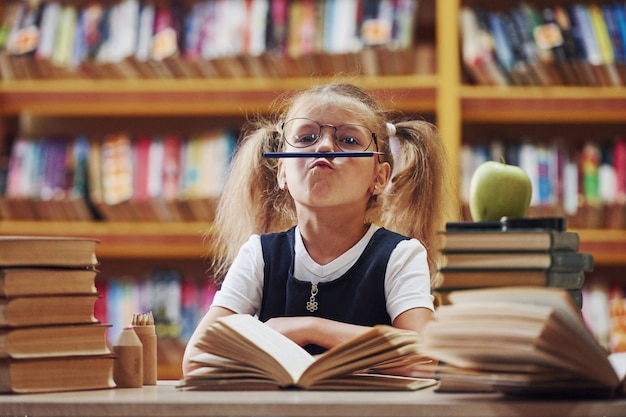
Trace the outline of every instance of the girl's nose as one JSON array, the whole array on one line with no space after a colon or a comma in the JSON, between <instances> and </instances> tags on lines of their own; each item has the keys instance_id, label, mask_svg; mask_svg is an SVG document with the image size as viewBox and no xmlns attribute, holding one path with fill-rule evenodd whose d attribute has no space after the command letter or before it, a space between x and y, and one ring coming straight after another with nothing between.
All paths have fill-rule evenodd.
<instances>
[{"instance_id":1,"label":"girl's nose","mask_svg":"<svg viewBox=\"0 0 626 417\"><path fill-rule=\"evenodd\" d=\"M316 151L321 152L331 152L338 151L335 140L335 130L330 125L328 129L321 129L320 133L320 137L317 143L317 147Z\"/></svg>"}]
</instances>

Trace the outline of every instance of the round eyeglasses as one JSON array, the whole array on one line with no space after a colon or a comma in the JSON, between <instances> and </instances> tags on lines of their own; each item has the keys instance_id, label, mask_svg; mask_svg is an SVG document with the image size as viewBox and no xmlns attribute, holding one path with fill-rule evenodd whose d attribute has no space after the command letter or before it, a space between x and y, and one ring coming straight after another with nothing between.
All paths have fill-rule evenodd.
<instances>
[{"instance_id":1,"label":"round eyeglasses","mask_svg":"<svg viewBox=\"0 0 626 417\"><path fill-rule=\"evenodd\" d=\"M378 149L376 134L363 125L350 123L336 126L329 124L321 124L314 120L307 118L295 118L287 121L282 124L282 132L284 140L293 147L301 149L311 147L317 143L322 136L322 128L327 127L334 129L334 141L338 148L345 152L362 152L367 150L373 141L377 151Z\"/></svg>"}]
</instances>

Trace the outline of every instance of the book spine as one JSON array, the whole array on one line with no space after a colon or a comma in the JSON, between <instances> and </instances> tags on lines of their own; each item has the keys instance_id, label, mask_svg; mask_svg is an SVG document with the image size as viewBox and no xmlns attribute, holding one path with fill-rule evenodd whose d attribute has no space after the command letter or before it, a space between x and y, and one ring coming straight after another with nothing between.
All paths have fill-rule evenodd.
<instances>
[{"instance_id":1,"label":"book spine","mask_svg":"<svg viewBox=\"0 0 626 417\"><path fill-rule=\"evenodd\" d=\"M569 290L577 290L583 288L585 280L585 274L582 270L574 273L561 273L554 271L547 273L547 279L546 286L568 289Z\"/></svg>"}]
</instances>

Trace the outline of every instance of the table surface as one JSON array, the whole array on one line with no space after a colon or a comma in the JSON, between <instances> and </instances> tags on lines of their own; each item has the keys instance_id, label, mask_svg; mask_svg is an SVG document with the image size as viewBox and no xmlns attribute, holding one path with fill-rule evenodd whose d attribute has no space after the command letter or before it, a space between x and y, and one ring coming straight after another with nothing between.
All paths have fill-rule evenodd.
<instances>
[{"instance_id":1,"label":"table surface","mask_svg":"<svg viewBox=\"0 0 626 417\"><path fill-rule=\"evenodd\" d=\"M296 391L182 391L175 387L176 381L160 381L158 385L134 389L115 389L58 393L19 395L0 395L0 416L80 416L84 417L101 416L176 416L180 417L243 416L383 416L387 417L400 416L596 416L626 416L626 399L612 400L558 400L517 398L488 393L440 393L431 388L413 392L398 392Z\"/></svg>"}]
</instances>

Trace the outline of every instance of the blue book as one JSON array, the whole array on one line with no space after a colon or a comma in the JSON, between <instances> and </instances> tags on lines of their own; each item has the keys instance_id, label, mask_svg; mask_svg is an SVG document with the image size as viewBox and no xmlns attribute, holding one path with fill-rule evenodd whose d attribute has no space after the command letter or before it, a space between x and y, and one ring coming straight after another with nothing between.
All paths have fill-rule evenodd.
<instances>
[{"instance_id":1,"label":"blue book","mask_svg":"<svg viewBox=\"0 0 626 417\"><path fill-rule=\"evenodd\" d=\"M615 62L618 63L623 63L625 59L624 51L622 45L618 27L616 17L614 13L614 8L609 4L603 4L599 6L601 10L606 26L612 48Z\"/></svg>"},{"instance_id":2,"label":"blue book","mask_svg":"<svg viewBox=\"0 0 626 417\"><path fill-rule=\"evenodd\" d=\"M572 6L574 20L580 31L580 39L581 39L587 61L593 65L598 65L602 64L602 58L591 21L587 5L577 4Z\"/></svg>"},{"instance_id":3,"label":"blue book","mask_svg":"<svg viewBox=\"0 0 626 417\"><path fill-rule=\"evenodd\" d=\"M617 2L613 4L613 13L615 21L616 27L617 32L619 36L619 43L621 46L621 54L622 58L626 61L626 4ZM615 46L614 50L618 50L617 46Z\"/></svg>"},{"instance_id":4,"label":"blue book","mask_svg":"<svg viewBox=\"0 0 626 417\"><path fill-rule=\"evenodd\" d=\"M514 57L504 26L503 13L499 12L487 12L487 19L492 36L494 40L495 54L498 62L507 74L511 72L515 62Z\"/></svg>"}]
</instances>

